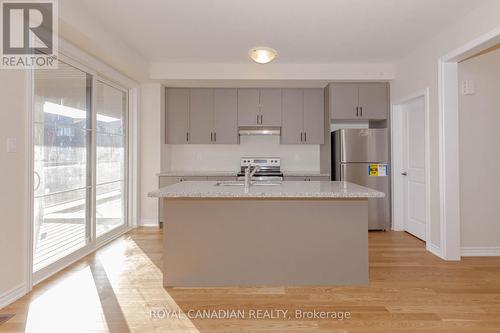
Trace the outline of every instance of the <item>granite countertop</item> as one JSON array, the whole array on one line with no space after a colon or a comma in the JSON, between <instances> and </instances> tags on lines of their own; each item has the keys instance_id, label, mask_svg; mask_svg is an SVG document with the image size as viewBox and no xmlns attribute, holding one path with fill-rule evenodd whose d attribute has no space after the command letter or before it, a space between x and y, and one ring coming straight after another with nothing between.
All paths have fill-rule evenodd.
<instances>
[{"instance_id":1,"label":"granite countertop","mask_svg":"<svg viewBox=\"0 0 500 333\"><path fill-rule=\"evenodd\" d=\"M169 177L167 176L176 177L226 177L236 177L238 172L239 171L165 171L155 174L159 177ZM317 171L282 171L284 176L299 177L311 177L320 176L329 177L331 174Z\"/></svg>"},{"instance_id":2,"label":"granite countertop","mask_svg":"<svg viewBox=\"0 0 500 333\"><path fill-rule=\"evenodd\" d=\"M259 186L255 185L251 186L249 192L245 193L243 186L221 186L215 185L219 182L207 181L187 181L174 184L149 193L149 197L168 198L226 198L230 199L247 198L328 198L336 199L351 198L383 198L385 194L375 190L347 182L313 181L285 181L278 185Z\"/></svg>"},{"instance_id":3,"label":"granite countertop","mask_svg":"<svg viewBox=\"0 0 500 333\"><path fill-rule=\"evenodd\" d=\"M328 173L317 171L283 171L284 175L284 176L295 177L328 177L331 175Z\"/></svg>"},{"instance_id":4,"label":"granite countertop","mask_svg":"<svg viewBox=\"0 0 500 333\"><path fill-rule=\"evenodd\" d=\"M166 172L162 172L155 174L159 177L168 177L166 176L175 177L226 177L224 176L231 177L236 177L238 172L234 171L164 171Z\"/></svg>"}]
</instances>

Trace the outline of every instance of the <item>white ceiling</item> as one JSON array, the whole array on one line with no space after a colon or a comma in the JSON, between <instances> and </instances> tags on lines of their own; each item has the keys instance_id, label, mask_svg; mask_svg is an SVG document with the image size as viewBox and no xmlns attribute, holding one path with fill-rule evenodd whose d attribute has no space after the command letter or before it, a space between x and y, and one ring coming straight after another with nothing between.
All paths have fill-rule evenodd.
<instances>
[{"instance_id":1,"label":"white ceiling","mask_svg":"<svg viewBox=\"0 0 500 333\"><path fill-rule=\"evenodd\" d=\"M262 45L276 48L280 56L274 62L283 64L360 63L390 63L406 55L416 47L480 4L484 0L98 0L80 0L111 29L115 31L128 44L153 62L192 63L250 63L247 53L251 47Z\"/></svg>"}]
</instances>

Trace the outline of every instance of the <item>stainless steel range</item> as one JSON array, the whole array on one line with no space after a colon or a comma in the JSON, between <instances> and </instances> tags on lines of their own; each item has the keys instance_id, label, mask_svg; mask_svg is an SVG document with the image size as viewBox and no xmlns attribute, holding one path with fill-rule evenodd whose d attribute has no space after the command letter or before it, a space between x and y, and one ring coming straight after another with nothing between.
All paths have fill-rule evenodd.
<instances>
[{"instance_id":1,"label":"stainless steel range","mask_svg":"<svg viewBox=\"0 0 500 333\"><path fill-rule=\"evenodd\" d=\"M260 181L283 181L283 174L280 168L280 162L281 162L279 157L264 157L244 157L240 159L240 165L241 169L238 175L238 180L244 180L245 172L246 169L249 168L259 167L258 171L254 175L252 179Z\"/></svg>"}]
</instances>

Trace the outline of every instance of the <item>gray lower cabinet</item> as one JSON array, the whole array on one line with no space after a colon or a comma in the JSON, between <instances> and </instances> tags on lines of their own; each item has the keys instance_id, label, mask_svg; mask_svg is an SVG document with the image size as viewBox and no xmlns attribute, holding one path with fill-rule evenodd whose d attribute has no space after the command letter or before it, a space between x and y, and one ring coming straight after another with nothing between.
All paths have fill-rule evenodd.
<instances>
[{"instance_id":1,"label":"gray lower cabinet","mask_svg":"<svg viewBox=\"0 0 500 333\"><path fill-rule=\"evenodd\" d=\"M330 181L330 177L328 176L286 176L285 174L284 180L287 181Z\"/></svg>"},{"instance_id":2,"label":"gray lower cabinet","mask_svg":"<svg viewBox=\"0 0 500 333\"><path fill-rule=\"evenodd\" d=\"M189 142L189 105L190 93L189 89L181 88L170 88L166 90L165 103L166 110L165 125L166 134L165 139L167 144L184 144Z\"/></svg>"},{"instance_id":3,"label":"gray lower cabinet","mask_svg":"<svg viewBox=\"0 0 500 333\"><path fill-rule=\"evenodd\" d=\"M246 88L244 89L238 89L238 126L281 126L282 94L282 89L269 88L263 89L256 89Z\"/></svg>"},{"instance_id":4,"label":"gray lower cabinet","mask_svg":"<svg viewBox=\"0 0 500 333\"><path fill-rule=\"evenodd\" d=\"M389 107L389 87L387 83L333 83L329 85L330 93L330 117L334 120L382 120L387 119Z\"/></svg>"},{"instance_id":5,"label":"gray lower cabinet","mask_svg":"<svg viewBox=\"0 0 500 333\"><path fill-rule=\"evenodd\" d=\"M283 89L282 94L282 123L281 144L324 144L324 89Z\"/></svg>"}]
</instances>

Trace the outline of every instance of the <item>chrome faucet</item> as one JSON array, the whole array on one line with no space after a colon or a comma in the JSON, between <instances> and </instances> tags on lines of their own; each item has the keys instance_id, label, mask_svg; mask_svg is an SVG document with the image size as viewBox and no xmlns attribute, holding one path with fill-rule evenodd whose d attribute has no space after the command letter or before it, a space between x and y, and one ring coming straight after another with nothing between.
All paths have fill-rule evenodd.
<instances>
[{"instance_id":1,"label":"chrome faucet","mask_svg":"<svg viewBox=\"0 0 500 333\"><path fill-rule=\"evenodd\" d=\"M244 186L245 192L248 192L251 185L251 181L254 174L260 170L260 167L258 166L252 166L254 167L248 166L245 170L245 181Z\"/></svg>"}]
</instances>

